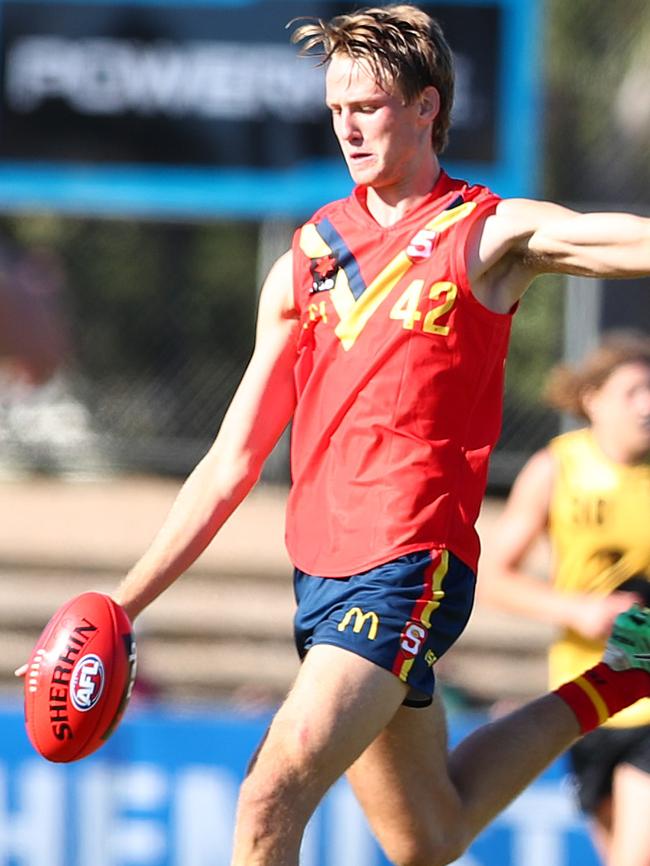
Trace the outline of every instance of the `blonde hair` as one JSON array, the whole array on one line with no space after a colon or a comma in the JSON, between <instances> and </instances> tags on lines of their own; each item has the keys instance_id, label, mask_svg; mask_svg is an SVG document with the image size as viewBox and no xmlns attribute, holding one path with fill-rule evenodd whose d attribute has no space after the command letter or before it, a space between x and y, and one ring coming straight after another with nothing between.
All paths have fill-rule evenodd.
<instances>
[{"instance_id":1,"label":"blonde hair","mask_svg":"<svg viewBox=\"0 0 650 866\"><path fill-rule=\"evenodd\" d=\"M368 63L378 83L385 89L394 83L407 105L412 104L426 86L435 86L440 98L440 109L432 128L432 145L436 153L442 152L447 144L454 90L454 70L451 50L437 21L415 6L404 4L395 4L369 8L337 16L326 22L318 18L297 27L291 37L292 43L301 44L300 54L305 55L315 54L322 57L321 64L326 64L334 54L340 53Z\"/></svg>"},{"instance_id":2,"label":"blonde hair","mask_svg":"<svg viewBox=\"0 0 650 866\"><path fill-rule=\"evenodd\" d=\"M570 413L578 417L589 420L584 408L583 399L586 391L599 389L616 369L626 364L641 363L650 366L650 336L642 332L627 330L606 333L600 345L586 356L580 364L576 365L559 364L551 370L544 392L545 401L553 408Z\"/></svg>"}]
</instances>

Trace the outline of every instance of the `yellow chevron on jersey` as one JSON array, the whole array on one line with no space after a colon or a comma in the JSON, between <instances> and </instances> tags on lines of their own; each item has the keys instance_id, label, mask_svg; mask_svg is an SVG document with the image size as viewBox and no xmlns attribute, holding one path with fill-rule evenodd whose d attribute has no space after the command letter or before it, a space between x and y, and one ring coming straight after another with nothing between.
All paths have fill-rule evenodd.
<instances>
[{"instance_id":1,"label":"yellow chevron on jersey","mask_svg":"<svg viewBox=\"0 0 650 866\"><path fill-rule=\"evenodd\" d=\"M370 318L413 264L406 251L402 251L391 261L371 283L337 326L335 332L341 341L343 348L347 350L352 346ZM441 233L470 214L476 207L476 202L465 202L440 214L423 226L426 231Z\"/></svg>"},{"instance_id":2,"label":"yellow chevron on jersey","mask_svg":"<svg viewBox=\"0 0 650 866\"><path fill-rule=\"evenodd\" d=\"M642 464L631 466L614 463L602 453L588 428L558 436L549 444L557 466L549 514L549 533L553 548L554 566L554 586L562 592L570 593L609 594L630 578L642 576L650 582L650 464ZM576 676L600 660L603 649L602 642L587 640L567 629L550 649L550 674L552 688ZM617 727L650 723L650 699L646 699L618 714L611 723Z\"/></svg>"},{"instance_id":3,"label":"yellow chevron on jersey","mask_svg":"<svg viewBox=\"0 0 650 866\"><path fill-rule=\"evenodd\" d=\"M334 288L328 293L340 321L349 314L355 303L355 298L351 290L345 268L339 268L336 274ZM317 259L334 254L331 247L319 233L317 227L314 223L308 223L302 226L300 237L300 248L310 259Z\"/></svg>"},{"instance_id":4,"label":"yellow chevron on jersey","mask_svg":"<svg viewBox=\"0 0 650 866\"><path fill-rule=\"evenodd\" d=\"M314 223L307 223L302 226L300 234L300 248L308 258L315 259L332 254L332 249L320 235Z\"/></svg>"},{"instance_id":5,"label":"yellow chevron on jersey","mask_svg":"<svg viewBox=\"0 0 650 866\"><path fill-rule=\"evenodd\" d=\"M330 297L340 321L334 330L346 352L351 348L369 320L396 285L414 264L414 261L404 249L395 256L356 298L351 289L345 266L339 268L336 275L334 287L330 292ZM308 223L301 228L299 247L309 258L314 259L336 254L319 232L316 224ZM461 203L457 206L444 211L425 224L422 231L440 234L473 212L477 206L475 201Z\"/></svg>"}]
</instances>

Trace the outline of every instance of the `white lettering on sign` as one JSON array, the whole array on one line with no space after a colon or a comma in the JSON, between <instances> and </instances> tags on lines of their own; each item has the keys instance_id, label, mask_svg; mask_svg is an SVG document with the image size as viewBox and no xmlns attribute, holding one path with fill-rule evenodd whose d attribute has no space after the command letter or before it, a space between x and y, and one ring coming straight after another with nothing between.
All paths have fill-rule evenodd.
<instances>
[{"instance_id":1,"label":"white lettering on sign","mask_svg":"<svg viewBox=\"0 0 650 866\"><path fill-rule=\"evenodd\" d=\"M18 774L8 772L5 767L0 766L0 865L18 863L22 866L62 866L66 862L64 855L66 812L66 799L64 795L65 770L61 767L54 767L33 759L22 764Z\"/></svg>"},{"instance_id":2,"label":"white lettering on sign","mask_svg":"<svg viewBox=\"0 0 650 866\"><path fill-rule=\"evenodd\" d=\"M195 766L187 768L175 786L175 803L172 818L173 836L176 840L176 847L173 866L226 866L230 860L238 787L238 782L229 771L218 768Z\"/></svg>"},{"instance_id":3,"label":"white lettering on sign","mask_svg":"<svg viewBox=\"0 0 650 866\"><path fill-rule=\"evenodd\" d=\"M324 90L323 71L300 59L291 46L210 41L182 43L163 41L147 43L115 38L68 39L54 36L24 36L13 43L6 59L6 102L13 110L28 113L36 110L48 99L59 99L81 115L114 115L130 112L140 115L197 116L204 119L243 120L269 115L292 121L313 119L322 112Z\"/></svg>"},{"instance_id":4,"label":"white lettering on sign","mask_svg":"<svg viewBox=\"0 0 650 866\"><path fill-rule=\"evenodd\" d=\"M85 765L55 766L33 759L13 765L11 772L0 762L0 866L208 866L229 866L239 775L224 767L194 764L172 767L143 762L113 764L94 760ZM503 866L569 866L568 835L586 833L568 792L558 781L533 783L489 828L508 832L508 854L499 858L481 840L456 862L455 866L486 866L497 861ZM381 866L387 864L369 830L364 816L346 781L339 781L330 791L308 826L300 862L307 866L341 866L342 862L362 866ZM578 866L596 866L588 851L587 857L570 861Z\"/></svg>"},{"instance_id":5,"label":"white lettering on sign","mask_svg":"<svg viewBox=\"0 0 650 866\"><path fill-rule=\"evenodd\" d=\"M100 762L81 768L77 781L79 796L74 825L76 837L71 841L78 860L73 860L74 866L91 863L95 866L119 866L135 863L145 866L159 866L167 850L167 834L161 810L166 806L169 794L169 781L167 773L161 767L142 763L114 766ZM128 813L139 812L137 816Z\"/></svg>"}]
</instances>

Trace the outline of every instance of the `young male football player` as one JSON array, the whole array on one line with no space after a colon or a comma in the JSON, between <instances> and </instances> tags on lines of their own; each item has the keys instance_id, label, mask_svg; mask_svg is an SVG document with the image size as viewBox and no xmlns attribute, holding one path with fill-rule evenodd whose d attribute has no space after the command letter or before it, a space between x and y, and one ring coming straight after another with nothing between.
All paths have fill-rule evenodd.
<instances>
[{"instance_id":1,"label":"young male football player","mask_svg":"<svg viewBox=\"0 0 650 866\"><path fill-rule=\"evenodd\" d=\"M650 220L624 214L579 214L551 203L501 199L486 188L448 177L437 159L447 139L454 84L451 52L437 24L413 5L375 8L298 27L293 37L308 50L322 52L326 65L326 97L336 135L356 188L348 198L323 207L296 234L291 249L274 264L261 293L255 351L212 448L190 475L160 533L115 594L134 617L194 561L258 479L264 460L292 417L292 485L287 512L287 545L296 569L296 636L303 665L241 789L232 866L296 866L304 825L327 789L345 772L389 858L396 864L433 866L457 859L473 837L557 755L586 731L650 691L648 612L633 611L617 626L606 660L558 691L477 732L448 755L443 708L434 690L434 664L462 632L471 610L479 545L474 527L485 485L488 457L499 432L503 375L511 318L525 289L542 271L624 277L650 273Z\"/></svg>"}]
</instances>

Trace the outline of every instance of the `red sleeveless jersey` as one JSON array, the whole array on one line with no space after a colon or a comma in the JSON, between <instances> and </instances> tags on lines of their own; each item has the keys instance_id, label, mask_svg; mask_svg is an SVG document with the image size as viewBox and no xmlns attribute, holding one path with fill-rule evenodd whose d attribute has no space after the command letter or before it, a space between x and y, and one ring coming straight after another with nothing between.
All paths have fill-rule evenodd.
<instances>
[{"instance_id":1,"label":"red sleeveless jersey","mask_svg":"<svg viewBox=\"0 0 650 866\"><path fill-rule=\"evenodd\" d=\"M485 188L454 180L442 173L427 201L392 227L380 227L365 208L365 191L358 187L349 198L326 205L296 233L293 244L295 301L302 321L295 372L297 404L293 422L291 455L292 483L288 504L286 541L289 554L296 567L310 574L334 577L358 573L413 551L444 546L475 570L480 546L474 527L485 488L488 458L500 432L504 368L512 316L487 311L471 294L464 260L470 227L493 211L500 199Z\"/></svg>"}]
</instances>

